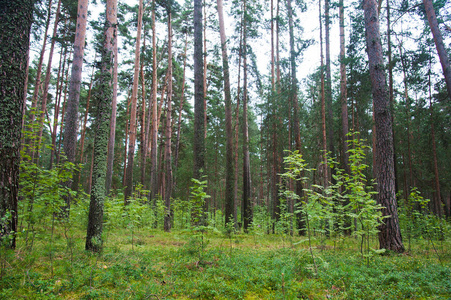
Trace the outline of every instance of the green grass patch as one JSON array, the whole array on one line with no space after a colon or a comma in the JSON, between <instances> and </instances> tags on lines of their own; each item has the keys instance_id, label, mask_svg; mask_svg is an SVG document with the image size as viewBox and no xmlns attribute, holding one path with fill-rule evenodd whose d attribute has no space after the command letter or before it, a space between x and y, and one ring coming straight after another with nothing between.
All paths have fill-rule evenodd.
<instances>
[{"instance_id":1,"label":"green grass patch","mask_svg":"<svg viewBox=\"0 0 451 300\"><path fill-rule=\"evenodd\" d=\"M443 241L435 245L435 249L426 241L416 240L410 252L404 254L386 253L372 257L368 266L358 250L359 242L353 238L347 238L339 242L327 241L317 242L313 251L318 269L316 275L306 243L299 243L304 237L293 237L291 242L287 242L287 238L279 235L253 235L235 234L231 240L219 233L206 233L203 238L206 246L202 249L192 233L181 231L166 233L156 230L136 230L132 241L129 230L119 229L105 233L104 252L97 255L84 251L84 232L73 228L69 244L62 231L55 230L53 243L43 238L36 240L32 252L19 243L15 251L2 250L1 259L0 299L451 299L451 254L450 241Z\"/></svg>"}]
</instances>

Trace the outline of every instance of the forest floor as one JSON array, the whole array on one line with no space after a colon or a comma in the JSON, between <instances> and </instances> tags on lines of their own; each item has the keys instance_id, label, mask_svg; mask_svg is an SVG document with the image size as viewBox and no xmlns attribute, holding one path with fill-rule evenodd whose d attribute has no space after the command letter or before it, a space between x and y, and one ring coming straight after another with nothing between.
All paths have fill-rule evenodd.
<instances>
[{"instance_id":1,"label":"forest floor","mask_svg":"<svg viewBox=\"0 0 451 300\"><path fill-rule=\"evenodd\" d=\"M35 236L32 250L27 250L21 237L15 251L1 250L0 299L451 299L451 241L411 240L411 250L402 254L390 253L378 254L373 252L368 259L362 256L359 242L354 238L323 240L318 236L313 238L313 249L310 253L307 238L278 235L237 234L230 237L217 232L202 233L190 231L175 231L169 234L158 230L140 230L132 234L131 230L117 229L104 235L104 251L100 255L84 251L84 231L72 228L69 234L56 230L52 236L49 228Z\"/></svg>"}]
</instances>

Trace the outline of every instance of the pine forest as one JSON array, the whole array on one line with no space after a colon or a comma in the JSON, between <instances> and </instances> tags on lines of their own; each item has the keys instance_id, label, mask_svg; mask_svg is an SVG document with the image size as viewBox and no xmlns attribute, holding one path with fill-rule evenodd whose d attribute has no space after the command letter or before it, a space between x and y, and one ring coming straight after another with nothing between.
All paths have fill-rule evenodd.
<instances>
[{"instance_id":1,"label":"pine forest","mask_svg":"<svg viewBox=\"0 0 451 300\"><path fill-rule=\"evenodd\" d=\"M81 0L0 0L0 299L451 299L451 1L445 0Z\"/></svg>"}]
</instances>

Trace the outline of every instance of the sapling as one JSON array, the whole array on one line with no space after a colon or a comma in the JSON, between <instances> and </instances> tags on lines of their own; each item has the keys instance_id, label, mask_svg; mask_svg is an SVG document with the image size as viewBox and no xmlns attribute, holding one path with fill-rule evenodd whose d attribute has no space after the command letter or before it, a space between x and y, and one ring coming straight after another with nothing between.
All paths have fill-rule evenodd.
<instances>
[{"instance_id":1,"label":"sapling","mask_svg":"<svg viewBox=\"0 0 451 300\"><path fill-rule=\"evenodd\" d=\"M207 180L200 180L193 178L192 179L193 184L190 189L191 191L190 195L191 209L191 229L194 234L192 238L193 243L199 243L200 248L199 253L199 261L202 261L202 256L204 249L208 243L208 241L205 241L204 235L206 230L211 229L211 227L204 225L206 224L205 203L206 199L211 197L205 191L207 184ZM200 241L198 240L200 237Z\"/></svg>"},{"instance_id":2,"label":"sapling","mask_svg":"<svg viewBox=\"0 0 451 300\"><path fill-rule=\"evenodd\" d=\"M376 253L380 253L386 250L375 250L370 248L370 236L377 234L379 225L383 223L383 217L381 212L382 206L376 202L373 198L376 193L373 189L373 184L368 182L364 173L368 166L364 163L365 155L364 151L368 146L363 145L364 140L356 139L348 140L349 148L349 160L350 174L346 173L338 169L336 173L341 175L336 177L336 180L341 182L344 189L345 197L349 200L349 204L346 205L347 215L355 219L361 228L355 228L353 234L361 238L361 251L362 257L366 258L367 265L369 265L369 259L371 255L371 250Z\"/></svg>"},{"instance_id":3,"label":"sapling","mask_svg":"<svg viewBox=\"0 0 451 300\"><path fill-rule=\"evenodd\" d=\"M298 150L292 152L288 151L289 155L284 157L285 169L285 173L280 175L288 180L290 179L294 181L301 181L305 187L307 179L304 174L307 172L311 172L314 169L308 169L307 165ZM307 205L309 202L306 195L302 198L294 192L288 189L283 192L286 198L295 201L295 203L301 203L303 207L296 206L295 214L297 215L301 210L305 218L307 229L309 248L315 270L315 274L319 273L318 272L317 267L313 253L311 241L311 229L309 217L310 212ZM304 187L304 192L307 191Z\"/></svg>"}]
</instances>

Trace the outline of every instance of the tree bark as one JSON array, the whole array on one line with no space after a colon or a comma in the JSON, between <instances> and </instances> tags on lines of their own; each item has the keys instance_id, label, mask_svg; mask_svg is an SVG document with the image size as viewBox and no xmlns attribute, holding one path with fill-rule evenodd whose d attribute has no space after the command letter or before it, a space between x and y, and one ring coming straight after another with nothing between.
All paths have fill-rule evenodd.
<instances>
[{"instance_id":1,"label":"tree bark","mask_svg":"<svg viewBox=\"0 0 451 300\"><path fill-rule=\"evenodd\" d=\"M187 56L188 36L188 32L186 32L185 35L184 61L183 66L183 70L182 87L180 101L179 108L179 112L177 126L176 144L175 149L175 158L174 165L177 170L178 164L179 151L180 143L181 126L182 120L183 107L185 100L185 89L186 79L185 81L186 73Z\"/></svg>"},{"instance_id":2,"label":"tree bark","mask_svg":"<svg viewBox=\"0 0 451 300\"><path fill-rule=\"evenodd\" d=\"M217 0L217 8L218 12L220 36L221 41L222 61L223 65L224 87L226 133L226 175L225 198L225 222L226 224L233 220L234 212L234 183L233 178L234 174L233 163L233 143L232 120L232 105L230 87L230 78L229 65L227 51L227 42L224 23L223 8L223 0Z\"/></svg>"},{"instance_id":3,"label":"tree bark","mask_svg":"<svg viewBox=\"0 0 451 300\"><path fill-rule=\"evenodd\" d=\"M30 29L33 19L34 0L8 0L0 2L0 42L0 108L0 133L0 182L0 218L5 221L0 224L0 239L8 247L14 249L16 245L16 237L18 217L18 199L19 181L20 147L24 100L24 86L26 79L26 71L28 63L28 55L30 35Z\"/></svg>"},{"instance_id":4,"label":"tree bark","mask_svg":"<svg viewBox=\"0 0 451 300\"><path fill-rule=\"evenodd\" d=\"M379 226L379 239L380 247L397 252L402 252L404 251L398 217L396 202L394 170L392 125L383 60L383 55L380 37L379 21L376 0L364 0L363 4L369 65L370 79L371 79L376 129L376 156L378 169L377 176L377 199L379 204L383 206L382 213L385 218L383 224Z\"/></svg>"},{"instance_id":5,"label":"tree bark","mask_svg":"<svg viewBox=\"0 0 451 300\"><path fill-rule=\"evenodd\" d=\"M252 207L250 202L251 196L251 180L250 167L249 144L248 121L248 104L247 67L247 38L246 15L247 14L246 7L246 0L244 0L244 10L243 35L243 208L242 206L243 214L243 227L245 232L247 232L249 226L252 222Z\"/></svg>"},{"instance_id":6,"label":"tree bark","mask_svg":"<svg viewBox=\"0 0 451 300\"><path fill-rule=\"evenodd\" d=\"M343 165L346 172L350 174L349 164L348 143L348 137L347 135L349 131L348 117L347 98L347 80L346 73L345 50L345 36L344 13L344 0L339 0L339 15L340 37L340 90L341 110L342 132L342 155Z\"/></svg>"},{"instance_id":7,"label":"tree bark","mask_svg":"<svg viewBox=\"0 0 451 300\"><path fill-rule=\"evenodd\" d=\"M150 200L154 200L158 192L158 191L157 156L158 145L157 144L158 129L157 122L158 124L157 97L157 61L156 50L157 46L156 39L155 6L156 4L154 0L152 2L152 55L153 59L152 66L152 99L151 97L152 105L152 113L151 140L151 154L150 185Z\"/></svg>"},{"instance_id":8,"label":"tree bark","mask_svg":"<svg viewBox=\"0 0 451 300\"><path fill-rule=\"evenodd\" d=\"M63 148L68 162L75 163L75 157L77 141L78 121L78 114L83 62L88 11L88 4L89 0L79 0L78 5L77 22L75 36L73 56L71 76L69 87L69 92L66 111L64 131ZM66 197L65 202L66 202L65 209L68 214L70 206L70 197ZM68 188L72 185L72 179L65 183Z\"/></svg>"},{"instance_id":9,"label":"tree bark","mask_svg":"<svg viewBox=\"0 0 451 300\"><path fill-rule=\"evenodd\" d=\"M128 204L129 199L132 195L133 187L133 165L135 153L135 147L137 131L136 125L137 103L137 98L139 78L140 54L140 47L142 27L143 7L143 0L139 0L139 6L137 32L135 52L134 71L133 85L131 103L131 112L129 130L129 138L127 160L127 164L125 178L125 182L124 203Z\"/></svg>"},{"instance_id":10,"label":"tree bark","mask_svg":"<svg viewBox=\"0 0 451 300\"><path fill-rule=\"evenodd\" d=\"M330 47L330 0L325 0L325 33L326 67L326 79L325 83L326 87L326 96L327 120L327 129L328 147L328 151L330 151L330 155L333 157L335 156L334 135L334 130L333 128L334 124L333 120L332 97L332 89L331 70ZM333 180L333 176L332 178L330 172L327 172L328 180Z\"/></svg>"},{"instance_id":11,"label":"tree bark","mask_svg":"<svg viewBox=\"0 0 451 300\"><path fill-rule=\"evenodd\" d=\"M193 151L194 157L194 168L193 177L200 180L201 179L205 163L205 141L204 112L204 105L203 60L202 37L202 0L194 0L194 99L195 103L194 112L194 139L193 143L194 147Z\"/></svg>"},{"instance_id":12,"label":"tree bark","mask_svg":"<svg viewBox=\"0 0 451 300\"><path fill-rule=\"evenodd\" d=\"M99 87L96 92L95 98L97 106L97 112L95 128L92 186L89 210L86 243L85 248L94 252L99 252L102 248L103 208L106 194L105 183L107 164L108 146L111 112L111 104L113 96L112 86L113 82L112 76L113 70L114 49L116 20L117 10L116 12L117 0L108 0L106 4L106 17L104 39L104 48L102 49L101 72L99 80Z\"/></svg>"},{"instance_id":13,"label":"tree bark","mask_svg":"<svg viewBox=\"0 0 451 300\"><path fill-rule=\"evenodd\" d=\"M54 111L53 124L53 128L51 136L51 149L50 158L49 169L52 169L55 155L56 151L56 138L58 127L58 123L59 115L61 107L61 98L63 86L63 81L62 77L64 77L66 62L67 48L61 49L60 60L58 71L57 79L56 92L55 97L56 101ZM64 51L64 56L63 54Z\"/></svg>"},{"instance_id":14,"label":"tree bark","mask_svg":"<svg viewBox=\"0 0 451 300\"><path fill-rule=\"evenodd\" d=\"M172 75L172 39L171 8L168 8L168 19L167 23L168 27L168 90L167 105L166 128L165 155L165 169L166 176L165 203L165 207L166 211L164 217L164 230L169 233L171 229L171 207L172 185L172 145L171 141L172 131Z\"/></svg>"},{"instance_id":15,"label":"tree bark","mask_svg":"<svg viewBox=\"0 0 451 300\"><path fill-rule=\"evenodd\" d=\"M321 63L320 69L321 75L321 105L322 127L322 132L323 154L323 168L322 166L323 174L323 186L327 188L329 179L327 163L327 129L326 124L327 126L326 115L326 98L325 85L324 66L323 43L322 17L321 6L321 0L319 2L319 10L320 32L320 45L321 51L320 49Z\"/></svg>"},{"instance_id":16,"label":"tree bark","mask_svg":"<svg viewBox=\"0 0 451 300\"><path fill-rule=\"evenodd\" d=\"M422 0L425 8L426 14L433 36L436 47L440 60L447 88L449 100L451 100L451 69L450 62L447 51L446 51L442 36L438 24L435 12L433 5L432 0Z\"/></svg>"},{"instance_id":17,"label":"tree bark","mask_svg":"<svg viewBox=\"0 0 451 300\"><path fill-rule=\"evenodd\" d=\"M110 191L112 183L115 146L116 117L117 113L117 97L118 91L117 87L118 83L118 58L117 31L117 0L115 0L111 9L111 13L108 17L110 18L110 22L113 26L113 62L112 81L113 79L112 87L113 91L112 100L111 106L112 106L110 122L110 129L108 145L107 170L105 182L106 188L106 194L108 195Z\"/></svg>"},{"instance_id":18,"label":"tree bark","mask_svg":"<svg viewBox=\"0 0 451 300\"><path fill-rule=\"evenodd\" d=\"M300 132L299 109L298 96L296 72L296 57L295 48L294 33L293 16L291 0L287 0L287 4L289 23L290 49L291 76L291 100L294 110L293 114L294 114L293 118L295 139L295 148L301 155L302 153L301 136ZM296 180L296 193L302 200L303 192L303 188L301 180ZM298 228L302 233L303 221L302 214L298 212L297 216L298 220Z\"/></svg>"},{"instance_id":19,"label":"tree bark","mask_svg":"<svg viewBox=\"0 0 451 300\"><path fill-rule=\"evenodd\" d=\"M431 69L428 76L429 86L429 109L430 113L431 131L432 149L434 169L434 183L435 187L434 196L434 201L437 215L441 218L443 214L441 202L441 197L440 184L438 166L437 152L436 145L435 131L434 120L434 113L432 101L431 73ZM446 216L446 210L445 212L445 218Z\"/></svg>"}]
</instances>

